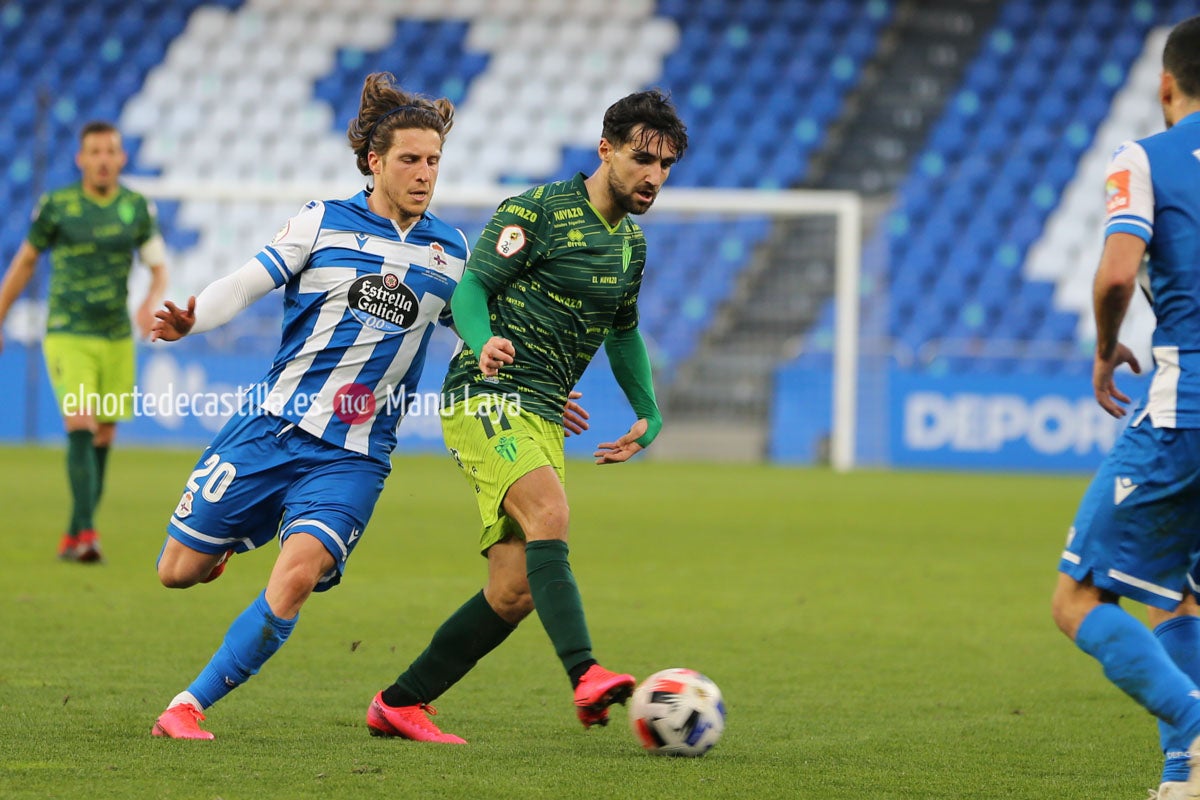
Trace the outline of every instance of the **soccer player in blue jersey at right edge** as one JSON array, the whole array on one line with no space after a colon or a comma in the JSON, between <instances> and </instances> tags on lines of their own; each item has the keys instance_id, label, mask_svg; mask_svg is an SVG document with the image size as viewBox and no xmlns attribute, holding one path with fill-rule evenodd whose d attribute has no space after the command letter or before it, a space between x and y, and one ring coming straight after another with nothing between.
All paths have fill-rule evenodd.
<instances>
[{"instance_id":1,"label":"soccer player in blue jersey at right edge","mask_svg":"<svg viewBox=\"0 0 1200 800\"><path fill-rule=\"evenodd\" d=\"M1200 625L1195 594L1200 588L1200 347L1200 17L1193 17L1172 29L1165 46L1159 96L1168 130L1118 148L1108 171L1106 239L1093 286L1097 339L1092 383L1097 401L1113 417L1122 417L1129 399L1114 382L1114 369L1123 363L1141 371L1131 351L1118 341L1119 328L1136 285L1143 257L1148 254L1149 293L1157 321L1151 346L1157 369L1145 405L1134 409L1132 420L1103 462L1082 499L1061 558L1053 603L1053 620L1078 647L1101 662L1105 676L1158 718L1165 760L1158 799L1200 798ZM1121 597L1147 604L1153 633L1118 605Z\"/></svg>"},{"instance_id":2,"label":"soccer player in blue jersey at right edge","mask_svg":"<svg viewBox=\"0 0 1200 800\"><path fill-rule=\"evenodd\" d=\"M213 734L198 727L206 709L252 676L288 639L309 594L336 586L367 524L389 471L397 426L419 379L433 325L447 318L448 301L463 272L469 249L463 233L427 213L437 178L443 141L453 122L454 106L446 99L433 101L401 90L387 72L365 78L358 116L350 122L347 134L359 168L374 184L351 199L309 203L253 258L237 271L211 284L183 310L169 302L156 316L155 337L169 341L217 327L278 286L284 288L283 338L271 369L202 455L167 526L169 535L157 562L159 578L166 587L185 588L218 577L227 557L280 540L280 550L265 588L233 622L217 652L190 685L172 699L151 730L154 736L212 740Z\"/></svg>"},{"instance_id":3,"label":"soccer player in blue jersey at right edge","mask_svg":"<svg viewBox=\"0 0 1200 800\"><path fill-rule=\"evenodd\" d=\"M501 203L477 242L452 302L455 328L465 342L452 361L443 388L443 431L446 445L474 491L482 521L480 550L488 562L487 584L439 626L428 646L393 684L378 693L367 709L367 724L372 734L443 743L464 743L463 738L440 731L425 715L428 704L457 682L535 609L573 686L575 711L585 727L607 724L610 704L624 702L633 690L634 677L605 670L593 656L581 598L568 559L568 505L564 488L563 409L574 385L602 343L615 376L638 419L620 439L598 445L596 463L622 463L650 444L661 426L646 349L638 329L637 301L646 254L644 233L628 216L647 212L687 145L686 128L667 98L656 90L627 95L605 111L598 153L601 162L593 174L537 187Z\"/></svg>"}]
</instances>

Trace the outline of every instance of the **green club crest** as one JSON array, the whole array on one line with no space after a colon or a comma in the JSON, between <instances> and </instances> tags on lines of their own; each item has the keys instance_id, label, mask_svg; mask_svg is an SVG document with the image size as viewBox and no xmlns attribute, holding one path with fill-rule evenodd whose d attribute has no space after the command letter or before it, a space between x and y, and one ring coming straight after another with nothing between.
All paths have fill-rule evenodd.
<instances>
[{"instance_id":1,"label":"green club crest","mask_svg":"<svg viewBox=\"0 0 1200 800\"><path fill-rule=\"evenodd\" d=\"M518 447L515 437L511 435L503 435L494 449L502 458L511 463L515 463Z\"/></svg>"}]
</instances>

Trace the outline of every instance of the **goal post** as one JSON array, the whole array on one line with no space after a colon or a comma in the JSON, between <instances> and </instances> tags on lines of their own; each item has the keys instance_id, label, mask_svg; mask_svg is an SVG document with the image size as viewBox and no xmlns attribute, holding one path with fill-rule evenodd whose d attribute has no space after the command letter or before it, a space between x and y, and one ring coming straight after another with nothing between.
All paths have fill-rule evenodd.
<instances>
[{"instance_id":1,"label":"goal post","mask_svg":"<svg viewBox=\"0 0 1200 800\"><path fill-rule=\"evenodd\" d=\"M834 284L833 364L829 456L832 467L840 472L852 469L857 462L860 278L863 226L862 200L856 192L828 190L772 190L668 187L656 201L654 210L682 214L756 216L785 220L824 215L835 219ZM124 178L131 187L156 200L214 206L233 216L238 205L252 204L259 209L278 206L283 216L260 223L278 225L309 200L351 196L361 189L361 177L347 182L275 182L183 181L131 175ZM453 222L456 212L468 211L471 218L485 220L502 200L524 190L523 185L439 185L430 210ZM263 243L260 239L247 242L241 251L247 258ZM479 232L464 228L471 239ZM653 227L653 211L646 227Z\"/></svg>"}]
</instances>

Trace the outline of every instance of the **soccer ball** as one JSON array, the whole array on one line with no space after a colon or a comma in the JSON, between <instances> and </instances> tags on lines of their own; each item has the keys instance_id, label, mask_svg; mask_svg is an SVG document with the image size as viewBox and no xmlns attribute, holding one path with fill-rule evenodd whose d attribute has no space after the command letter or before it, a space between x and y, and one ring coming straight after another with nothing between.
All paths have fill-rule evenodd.
<instances>
[{"instance_id":1,"label":"soccer ball","mask_svg":"<svg viewBox=\"0 0 1200 800\"><path fill-rule=\"evenodd\" d=\"M636 687L630 702L628 718L634 735L645 750L652 754L695 757L703 755L717 743L723 733L726 713L720 689L713 681L693 669L672 668L656 672Z\"/></svg>"}]
</instances>

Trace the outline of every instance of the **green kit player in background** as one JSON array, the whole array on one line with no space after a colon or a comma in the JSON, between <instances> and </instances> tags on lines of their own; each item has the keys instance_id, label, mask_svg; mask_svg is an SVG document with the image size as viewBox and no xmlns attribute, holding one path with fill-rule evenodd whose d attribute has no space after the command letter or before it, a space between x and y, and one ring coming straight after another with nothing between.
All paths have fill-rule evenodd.
<instances>
[{"instance_id":1,"label":"green kit player in background","mask_svg":"<svg viewBox=\"0 0 1200 800\"><path fill-rule=\"evenodd\" d=\"M29 233L12 260L0 286L0 332L8 312L33 275L41 252L52 250L47 327L43 348L50 379L63 417L68 439L67 470L72 502L71 517L58 549L60 559L96 563L102 560L93 518L102 490L108 452L114 438L117 421L131 417L135 374L135 350L127 304L128 282L135 250L151 272L151 283L136 316L140 336L148 336L167 283L165 248L150 201L118 183L127 159L119 132L112 124L100 121L83 126L76 161L82 180L41 197Z\"/></svg>"},{"instance_id":2,"label":"green kit player in background","mask_svg":"<svg viewBox=\"0 0 1200 800\"><path fill-rule=\"evenodd\" d=\"M625 96L606 111L598 152L601 163L592 175L540 186L501 204L476 244L451 304L455 326L464 343L451 363L443 389L443 431L447 447L474 490L483 524L481 550L488 562L487 586L453 613L435 633L427 648L391 686L378 693L368 709L367 722L372 734L460 744L462 738L441 732L426 715L428 706L509 635L535 609L573 685L576 713L585 727L608 723L608 705L626 701L635 685L634 677L605 670L594 659L581 599L568 559L568 505L564 487L564 412L572 389L602 343L605 347L615 376L638 418L626 435L597 447L596 464L622 463L650 444L661 427L647 351L638 329L637 301L646 254L643 232L627 215L646 213L688 143L686 128L667 98L656 90Z\"/></svg>"}]
</instances>

